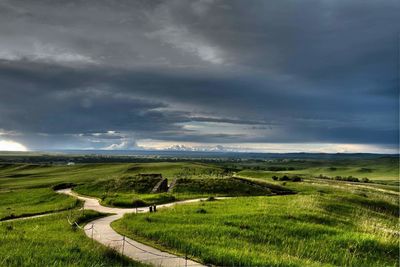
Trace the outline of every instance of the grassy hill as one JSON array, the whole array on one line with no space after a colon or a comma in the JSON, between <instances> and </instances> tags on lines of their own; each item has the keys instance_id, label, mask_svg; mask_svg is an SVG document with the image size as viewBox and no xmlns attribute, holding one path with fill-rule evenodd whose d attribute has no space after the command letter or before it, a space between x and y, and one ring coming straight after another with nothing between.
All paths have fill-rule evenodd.
<instances>
[{"instance_id":1,"label":"grassy hill","mask_svg":"<svg viewBox=\"0 0 400 267\"><path fill-rule=\"evenodd\" d=\"M373 190L337 188L306 184L302 189L302 183L294 183L301 192L295 195L262 197L244 197L180 206L150 214L129 214L112 225L121 233L158 247L167 248L172 251L183 254L187 253L205 263L223 266L398 266L399 227L398 222L399 210L398 195L381 193Z\"/></svg>"},{"instance_id":2,"label":"grassy hill","mask_svg":"<svg viewBox=\"0 0 400 267\"><path fill-rule=\"evenodd\" d=\"M99 179L107 179L144 173L161 173L165 178L188 177L215 177L224 175L224 169L211 165L207 165L199 163L190 163L186 162L182 163L164 162L159 163L105 163L68 165L18 164L0 164L0 188L23 188L46 187L52 186L64 182L82 183L92 181Z\"/></svg>"},{"instance_id":3,"label":"grassy hill","mask_svg":"<svg viewBox=\"0 0 400 267\"><path fill-rule=\"evenodd\" d=\"M69 209L77 206L81 203L77 199L65 195L57 194L49 188L41 188L37 189L27 189L13 190L5 192L0 192L0 220L24 217L31 215L63 210Z\"/></svg>"},{"instance_id":4,"label":"grassy hill","mask_svg":"<svg viewBox=\"0 0 400 267\"><path fill-rule=\"evenodd\" d=\"M57 214L39 218L9 222L0 222L0 266L80 266L84 267L89 266L145 266L124 257L112 250L102 245L87 238L83 231L79 231L69 225L67 221L67 216L68 212L63 212ZM88 221L103 215L93 211L85 211L85 216L75 218L82 224Z\"/></svg>"},{"instance_id":5,"label":"grassy hill","mask_svg":"<svg viewBox=\"0 0 400 267\"><path fill-rule=\"evenodd\" d=\"M270 177L283 173L303 175L307 177L316 177L321 175L333 177L338 176L351 176L361 178L366 177L371 180L380 181L397 181L399 177L399 157L383 157L376 159L351 159L329 160L303 159L291 159L273 160L259 163L253 162L240 164L239 174L246 175L251 171L252 175L257 175L260 177Z\"/></svg>"},{"instance_id":6,"label":"grassy hill","mask_svg":"<svg viewBox=\"0 0 400 267\"><path fill-rule=\"evenodd\" d=\"M192 198L220 196L266 195L283 194L288 194L293 193L290 189L277 185L267 184L269 183L246 180L231 177L223 178L177 178L172 192L157 194L151 194L151 190L160 178L153 179L143 178L139 175L138 176L122 177L105 180L97 180L93 182L85 183L74 188L75 191L81 194L96 197L100 199L102 204L107 206L126 207L136 207L147 206L151 204L161 204L171 202L177 200L182 200Z\"/></svg>"},{"instance_id":7,"label":"grassy hill","mask_svg":"<svg viewBox=\"0 0 400 267\"><path fill-rule=\"evenodd\" d=\"M67 214L62 210L80 207L80 202L70 197L55 193L51 188L61 184L73 183L77 192L99 198L104 205L124 207L140 206L170 202L182 199L215 196L233 196L238 198L200 203L144 215L129 215L114 225L118 231L159 247L181 253L188 253L204 262L219 265L325 266L336 265L359 266L396 266L396 251L398 244L399 228L397 223L399 206L398 169L398 158L366 159L282 159L263 161L248 160L207 162L102 163L66 165L55 164L0 163L0 220L15 217L59 211L58 214ZM119 265L124 261L100 246L89 251L86 237L80 232L71 232L60 215L19 222L0 222L0 265L19 265L22 261L34 265L67 265L84 266L90 262L100 266L100 261L111 266ZM155 194L149 193L159 179L141 179L140 174L158 173L171 181L176 179L175 187L168 193ZM368 177L372 182L360 183L318 178L320 174L331 177L340 176ZM272 178L285 176L301 178L296 182L292 179L286 180ZM48 252L53 247L57 247L57 252ZM29 247L28 253L24 255L22 250ZM40 235L35 229L47 232ZM124 265L135 264L130 261ZM82 245L74 246L77 241Z\"/></svg>"}]
</instances>

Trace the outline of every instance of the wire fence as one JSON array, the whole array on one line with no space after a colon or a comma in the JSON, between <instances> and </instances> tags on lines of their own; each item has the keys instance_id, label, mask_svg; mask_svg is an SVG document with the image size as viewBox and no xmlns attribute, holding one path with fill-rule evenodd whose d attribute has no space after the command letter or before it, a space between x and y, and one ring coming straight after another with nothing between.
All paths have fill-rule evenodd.
<instances>
[{"instance_id":1,"label":"wire fence","mask_svg":"<svg viewBox=\"0 0 400 267\"><path fill-rule=\"evenodd\" d=\"M102 240L107 239L109 247L119 252L124 256L130 256L126 254L127 246L129 246L135 249L140 252L135 253L144 253L153 257L136 257L136 259L142 262L150 262L154 263L156 261L160 263L156 266L163 266L162 262L169 260L177 260L181 259L183 262L183 266L187 267L192 266L202 266L198 263L197 263L192 259L185 253L185 256L180 256L168 254L162 254L147 250L144 248L134 244L128 239L122 235L122 238L118 239L111 239L107 237L103 236L95 229L95 225L91 224L84 226L80 225L75 221L71 219L72 217L70 213L67 217L68 222L72 227L76 227L80 229L85 231L88 236L89 234L93 242L95 233L98 240ZM114 242L120 242L119 245L110 245ZM178 264L174 266L179 266ZM168 264L169 266L172 264Z\"/></svg>"}]
</instances>

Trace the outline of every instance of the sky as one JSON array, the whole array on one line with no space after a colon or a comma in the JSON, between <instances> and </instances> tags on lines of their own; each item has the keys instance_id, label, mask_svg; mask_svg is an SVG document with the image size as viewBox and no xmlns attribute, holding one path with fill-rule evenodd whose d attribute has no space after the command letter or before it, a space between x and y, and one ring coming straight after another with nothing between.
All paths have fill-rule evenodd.
<instances>
[{"instance_id":1,"label":"sky","mask_svg":"<svg viewBox=\"0 0 400 267\"><path fill-rule=\"evenodd\" d=\"M399 46L400 4L399 0L270 0L151 0L97 0L43 1L0 0L0 150L105 149L109 150L150 149L219 151L294 152L355 152L398 153L399 135Z\"/></svg>"}]
</instances>

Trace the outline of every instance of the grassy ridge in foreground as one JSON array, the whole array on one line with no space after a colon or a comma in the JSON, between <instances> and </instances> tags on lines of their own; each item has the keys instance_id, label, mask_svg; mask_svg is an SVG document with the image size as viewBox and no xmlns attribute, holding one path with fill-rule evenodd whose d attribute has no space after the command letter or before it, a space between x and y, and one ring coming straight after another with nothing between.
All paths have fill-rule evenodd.
<instances>
[{"instance_id":1,"label":"grassy ridge in foreground","mask_svg":"<svg viewBox=\"0 0 400 267\"><path fill-rule=\"evenodd\" d=\"M336 192L332 194L321 193L317 194L264 197L249 197L179 206L170 209L162 210L155 214L126 215L123 219L113 223L113 227L123 234L157 246L162 246L181 253L187 252L207 263L229 266L349 266L398 266L398 205L365 196L361 196Z\"/></svg>"},{"instance_id":2,"label":"grassy ridge in foreground","mask_svg":"<svg viewBox=\"0 0 400 267\"><path fill-rule=\"evenodd\" d=\"M72 228L66 220L67 212L34 219L0 223L0 266L105 266L144 266L140 264L121 257L115 252L87 238L83 231ZM85 211L85 217L79 218L80 224L101 216L98 212L90 211Z\"/></svg>"}]
</instances>

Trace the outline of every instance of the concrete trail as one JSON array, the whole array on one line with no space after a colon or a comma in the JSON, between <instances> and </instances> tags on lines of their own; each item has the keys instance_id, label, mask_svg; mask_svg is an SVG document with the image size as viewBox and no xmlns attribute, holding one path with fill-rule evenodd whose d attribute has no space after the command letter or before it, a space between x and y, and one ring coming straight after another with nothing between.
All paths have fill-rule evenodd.
<instances>
[{"instance_id":1,"label":"concrete trail","mask_svg":"<svg viewBox=\"0 0 400 267\"><path fill-rule=\"evenodd\" d=\"M36 215L32 215L21 217L14 218L2 220L0 220L0 223L5 222L3 223L10 222L24 220L30 219L43 217L52 215L63 212L61 211L57 212L50 212Z\"/></svg>"},{"instance_id":2,"label":"concrete trail","mask_svg":"<svg viewBox=\"0 0 400 267\"><path fill-rule=\"evenodd\" d=\"M56 192L73 196L84 201L84 208L106 213L111 213L115 214L98 219L88 223L84 229L86 235L101 243L106 246L121 252L130 258L137 261L155 266L166 267L191 266L206 266L191 260L186 261L184 257L180 257L154 248L125 237L125 243L123 240L123 236L119 234L111 228L111 223L116 220L121 219L125 213L136 213L136 208L128 209L107 207L100 205L99 200L94 198L86 197L77 194L70 189L63 189ZM163 208L170 207L177 204L191 203L205 200L205 198L201 198L170 203L168 204L158 205L157 208ZM137 209L137 212L144 213L150 210L147 208Z\"/></svg>"}]
</instances>

